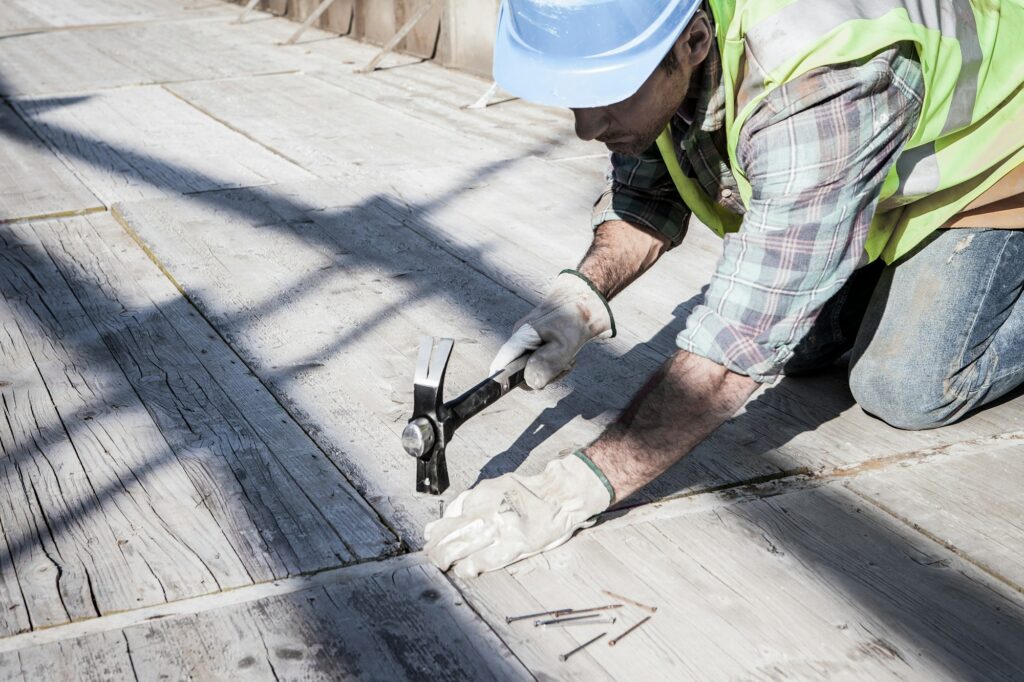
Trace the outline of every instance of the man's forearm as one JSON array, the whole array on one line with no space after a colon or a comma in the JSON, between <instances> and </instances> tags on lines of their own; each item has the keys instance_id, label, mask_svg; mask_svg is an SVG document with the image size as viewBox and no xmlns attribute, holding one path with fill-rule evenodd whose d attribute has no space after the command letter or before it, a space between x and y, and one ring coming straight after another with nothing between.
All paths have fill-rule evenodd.
<instances>
[{"instance_id":1,"label":"man's forearm","mask_svg":"<svg viewBox=\"0 0 1024 682\"><path fill-rule=\"evenodd\" d=\"M597 226L591 246L577 269L591 281L609 301L654 264L669 247L669 241L659 234L622 221L609 221Z\"/></svg>"},{"instance_id":2,"label":"man's forearm","mask_svg":"<svg viewBox=\"0 0 1024 682\"><path fill-rule=\"evenodd\" d=\"M584 451L606 476L614 489L617 502L625 499L657 477L689 452L736 412L746 401L758 386L756 382L702 357L683 351L677 351L662 366L634 398L621 417Z\"/></svg>"}]
</instances>

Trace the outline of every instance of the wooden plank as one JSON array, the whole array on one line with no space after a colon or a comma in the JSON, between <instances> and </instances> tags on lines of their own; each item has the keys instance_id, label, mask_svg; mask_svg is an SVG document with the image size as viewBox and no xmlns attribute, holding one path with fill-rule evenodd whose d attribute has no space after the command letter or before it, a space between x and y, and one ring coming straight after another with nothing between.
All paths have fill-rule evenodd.
<instances>
[{"instance_id":1,"label":"wooden plank","mask_svg":"<svg viewBox=\"0 0 1024 682\"><path fill-rule=\"evenodd\" d=\"M5 102L0 107L0 134L5 142L0 147L0 222L47 215L83 212L102 208L102 204L34 134Z\"/></svg>"},{"instance_id":2,"label":"wooden plank","mask_svg":"<svg viewBox=\"0 0 1024 682\"><path fill-rule=\"evenodd\" d=\"M1024 553L1024 500L1019 493L1020 483L1024 478L1024 446L1018 438L1003 442L998 440L984 446L952 448L938 456L896 467L867 472L849 481L846 486L867 500L960 555L1016 589L1024 593L1024 564L1020 561Z\"/></svg>"},{"instance_id":3,"label":"wooden plank","mask_svg":"<svg viewBox=\"0 0 1024 682\"><path fill-rule=\"evenodd\" d=\"M507 331L560 268L569 263L572 244L584 251L587 232L567 232L565 240L551 238L551 227L561 216L558 199L548 196L531 204L525 183L506 183L487 177L474 185L438 170L432 177L446 179L446 189L404 181L415 174L401 175L384 184L374 180L313 183L264 191L202 195L205 207L194 199L119 206L125 220L280 398L294 410L358 484L415 543L421 524L437 512L428 501L408 499L409 464L392 444L411 407L410 375L418 335L474 336L481 345L453 362L451 391L473 384ZM1007 404L945 430L916 433L895 430L865 415L852 403L841 371L813 379L787 380L760 392L745 409L688 457L631 502L663 498L796 473L824 473L877 459L985 437L1021 426L1020 404ZM657 315L677 304L664 291L696 292L700 281L684 268L686 255L706 269L706 252L691 248L677 253L616 304L621 338L586 349L568 382L539 394L517 394L468 424L458 436L451 460L454 489L519 466L533 471L557 453L590 442L660 358L682 322L681 314L667 326ZM579 201L569 171L547 172L552 165L536 160L519 169L541 186L554 187L570 206ZM506 232L486 229L485 207L501 205ZM334 396L337 407L325 404L324 396ZM502 181L517 173L495 174Z\"/></svg>"},{"instance_id":4,"label":"wooden plank","mask_svg":"<svg viewBox=\"0 0 1024 682\"><path fill-rule=\"evenodd\" d=\"M77 98L32 98L13 100L16 110L57 152L87 186L108 205L116 201L205 191L219 188L257 185L309 176L302 169L206 116L158 86L126 89Z\"/></svg>"},{"instance_id":5,"label":"wooden plank","mask_svg":"<svg viewBox=\"0 0 1024 682\"><path fill-rule=\"evenodd\" d=\"M530 676L435 568L416 565L391 567L386 561L376 573L358 579L183 617L168 618L116 631L99 633L0 655L0 669L8 673L4 679L34 681L57 680L71 667L71 658L102 657L107 679L181 679L218 680L241 676L248 680L327 680L348 679L371 680L421 679L452 680L527 680Z\"/></svg>"},{"instance_id":6,"label":"wooden plank","mask_svg":"<svg viewBox=\"0 0 1024 682\"><path fill-rule=\"evenodd\" d=\"M124 22L157 21L209 15L221 17L231 16L226 8L214 3L201 0L49 0L43 3L33 0L6 0L0 8L0 28L7 28L9 16L20 14L31 14L33 23L20 23L21 26L43 27L80 27L98 24L110 24Z\"/></svg>"},{"instance_id":7,"label":"wooden plank","mask_svg":"<svg viewBox=\"0 0 1024 682\"><path fill-rule=\"evenodd\" d=\"M15 572L32 628L251 583L251 579L203 499L109 353L101 337L45 254L25 238L26 225L3 227L0 254L0 288L2 292L3 350L8 368L20 368L3 391L6 420L0 424L4 446L5 553L2 570Z\"/></svg>"},{"instance_id":8,"label":"wooden plank","mask_svg":"<svg viewBox=\"0 0 1024 682\"><path fill-rule=\"evenodd\" d=\"M488 108L474 110L466 109L488 88L488 82L481 78L442 67L435 63L425 63L378 70L369 76L355 73L346 63L366 64L366 47L348 40L318 43L311 46L311 64L305 68L305 73L343 88L353 96L367 98L400 112L487 142L506 151L557 159L591 156L607 157L607 150L598 141L583 142L575 136L572 114L567 110L536 106L499 91ZM603 173L606 163L601 161L599 172Z\"/></svg>"},{"instance_id":9,"label":"wooden plank","mask_svg":"<svg viewBox=\"0 0 1024 682\"><path fill-rule=\"evenodd\" d=\"M304 75L283 75L260 78L245 78L222 82L196 82L169 86L170 90L218 120L227 121L237 130L284 155L318 176L327 177L388 173L407 168L435 168L441 166L485 165L502 156L500 148L461 135L456 130L423 121L398 110L368 100Z\"/></svg>"},{"instance_id":10,"label":"wooden plank","mask_svg":"<svg viewBox=\"0 0 1024 682\"><path fill-rule=\"evenodd\" d=\"M707 498L675 501L612 521L584 533L569 544L502 571L459 583L469 599L534 675L562 679L632 679L641 660L644 679L898 679L921 680L1014 679L1024 674L1024 601L1019 594L873 507L840 485L791 492L779 488L731 505ZM614 649L600 642L561 665L556 655L606 629L610 638L647 614L631 606L618 611L621 621L612 626L579 627L562 634L540 634L527 623L504 624L504 616L550 609L608 603L604 588L659 607L650 621Z\"/></svg>"},{"instance_id":11,"label":"wooden plank","mask_svg":"<svg viewBox=\"0 0 1024 682\"><path fill-rule=\"evenodd\" d=\"M400 432L411 411L411 375L421 335L448 335L459 340L447 385L453 396L481 379L505 332L531 305L411 230L392 212L400 206L386 197L364 197L350 191L351 183L320 182L118 205L118 216L143 240L197 305L356 483L413 544L418 543L422 524L438 515L438 500L413 497L414 467L399 445ZM539 468L561 451L589 442L607 419L606 408L617 409L655 364L634 352L629 362L621 362L626 349L614 342L594 346L579 363L584 368L603 357L605 367L598 375L583 370L574 381L543 392L516 391L498 406L464 426L448 456L454 493L478 479L515 468L525 460L528 471ZM428 230L429 211L411 210Z\"/></svg>"},{"instance_id":12,"label":"wooden plank","mask_svg":"<svg viewBox=\"0 0 1024 682\"><path fill-rule=\"evenodd\" d=\"M496 319L495 306L466 297L463 283L474 269L526 301L537 301L551 277L585 252L589 230L564 228L589 210L594 182L558 165L533 159L475 169L437 169L346 181L344 189L324 183L275 188L272 194L232 193L203 200L227 205L239 220L225 221L224 210L181 203L124 207L129 223L270 385L317 433L321 445L359 461L351 471L373 496L380 495L376 453L408 413L408 381L416 335L465 335L464 329L482 329L484 345L474 359L460 360L482 376L487 359L526 306L513 298ZM793 473L823 473L881 458L985 437L1024 427L1020 401L1008 403L940 431L916 432L897 431L862 413L852 402L841 370L810 379L791 379L761 391L743 411L698 449L635 499L641 502ZM621 338L586 350L566 385L573 398L563 403L565 388L543 392L532 405L510 402L468 424L463 433L464 448L473 437L479 452L460 460L455 489L472 481L474 465L487 477L515 467L534 449L542 450L527 460L527 471L562 449L577 447L595 438L612 411L622 406L641 379L671 348L687 312L686 301L696 295L714 264L714 241L697 231L692 242L681 247L614 304ZM352 352L375 356L388 346L396 350L372 375L394 397L391 404L361 395L350 399L348 416L323 406L321 392L273 377L278 368L310 362L292 353L306 339L331 337L330 323L317 310L349 310L360 294L351 323L374 326L371 345L352 344ZM309 311L300 322L283 315L276 322L264 315L260 303L308 281L297 274L338 282L315 293L316 300L289 304ZM327 255L335 249L360 262L380 263L405 280L353 287L338 260ZM302 379L340 393L341 377L362 376L368 367L350 357L351 369L315 366ZM427 241L401 241L411 253L350 246L348 234L364 234L359 239L393 245L398 226L404 226ZM353 447L351 433L336 426L347 418L364 428L386 413L391 424ZM423 506L409 516L400 503L390 508L404 531L413 533L431 510ZM411 295L416 307L432 311L418 320L393 310ZM436 270L433 243L458 259ZM388 489L394 497L404 494L405 484L396 478ZM243 333L243 319L259 325L260 334ZM332 245L307 253L302 241ZM601 416L578 426L569 426L582 415ZM275 226L254 232L244 222ZM407 471L400 458L392 464L396 472ZM260 282L245 273L260 269ZM425 295L443 299L442 309ZM243 256L234 245L248 244Z\"/></svg>"},{"instance_id":13,"label":"wooden plank","mask_svg":"<svg viewBox=\"0 0 1024 682\"><path fill-rule=\"evenodd\" d=\"M263 21L237 25L230 23L235 14L199 13L193 20L140 22L71 31L37 31L4 38L0 67L0 94L19 96L74 94L116 87L200 79L211 79L297 71L308 60L302 52L279 49L276 44L288 38L295 25L284 20ZM327 34L318 31L308 39Z\"/></svg>"},{"instance_id":14,"label":"wooden plank","mask_svg":"<svg viewBox=\"0 0 1024 682\"><path fill-rule=\"evenodd\" d=\"M79 303L97 327L118 364L195 483L255 581L268 580L392 554L398 542L325 456L289 417L113 219L107 214L86 219L34 225L36 233Z\"/></svg>"}]
</instances>

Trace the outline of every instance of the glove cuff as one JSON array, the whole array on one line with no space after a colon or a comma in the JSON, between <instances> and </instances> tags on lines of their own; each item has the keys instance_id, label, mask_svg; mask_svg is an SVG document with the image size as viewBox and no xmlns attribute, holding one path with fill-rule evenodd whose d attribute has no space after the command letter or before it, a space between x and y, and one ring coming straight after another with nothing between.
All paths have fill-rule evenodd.
<instances>
[{"instance_id":1,"label":"glove cuff","mask_svg":"<svg viewBox=\"0 0 1024 682\"><path fill-rule=\"evenodd\" d=\"M576 450L573 454L585 463L590 470L597 476L606 489L609 495L609 500L608 507L615 503L616 497L614 489L612 485L605 475L597 465L581 450Z\"/></svg>"},{"instance_id":2,"label":"glove cuff","mask_svg":"<svg viewBox=\"0 0 1024 682\"><path fill-rule=\"evenodd\" d=\"M576 277L583 281L588 287L599 299L607 312L610 325L611 334L608 338L615 338L617 331L614 317L609 303L605 297L594 284L591 280L577 270L571 269L564 269L558 275L568 275Z\"/></svg>"}]
</instances>

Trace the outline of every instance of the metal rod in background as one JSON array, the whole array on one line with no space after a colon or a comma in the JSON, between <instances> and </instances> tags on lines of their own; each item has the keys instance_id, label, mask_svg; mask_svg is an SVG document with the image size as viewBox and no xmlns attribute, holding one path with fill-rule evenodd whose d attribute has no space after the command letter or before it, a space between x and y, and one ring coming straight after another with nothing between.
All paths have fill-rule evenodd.
<instances>
[{"instance_id":1,"label":"metal rod in background","mask_svg":"<svg viewBox=\"0 0 1024 682\"><path fill-rule=\"evenodd\" d=\"M323 0L314 11L302 24L291 37L290 37L282 44L287 45L293 45L298 39L313 23L317 21L324 12L332 5L335 0Z\"/></svg>"},{"instance_id":2,"label":"metal rod in background","mask_svg":"<svg viewBox=\"0 0 1024 682\"><path fill-rule=\"evenodd\" d=\"M499 86L496 82L493 82L484 93L473 103L465 107L468 109L483 109L487 107L490 99L495 95Z\"/></svg>"},{"instance_id":3,"label":"metal rod in background","mask_svg":"<svg viewBox=\"0 0 1024 682\"><path fill-rule=\"evenodd\" d=\"M239 15L236 19L234 23L242 23L250 12L259 4L260 0L249 0Z\"/></svg>"},{"instance_id":4,"label":"metal rod in background","mask_svg":"<svg viewBox=\"0 0 1024 682\"><path fill-rule=\"evenodd\" d=\"M368 63L364 66L356 70L356 73L369 73L375 70L383 58L397 46L399 42L407 36L412 30L435 5L438 0L429 0L416 12L413 15L383 47L379 53Z\"/></svg>"}]
</instances>

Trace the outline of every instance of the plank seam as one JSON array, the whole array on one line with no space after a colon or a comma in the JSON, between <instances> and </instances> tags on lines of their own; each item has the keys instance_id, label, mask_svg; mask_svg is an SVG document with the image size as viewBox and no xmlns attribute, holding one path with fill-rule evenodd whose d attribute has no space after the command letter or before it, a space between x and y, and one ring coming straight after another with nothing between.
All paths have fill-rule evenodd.
<instances>
[{"instance_id":1,"label":"plank seam","mask_svg":"<svg viewBox=\"0 0 1024 682\"><path fill-rule=\"evenodd\" d=\"M663 505L685 501L698 501L717 493L722 505L745 500L742 496L746 493L753 500L834 484L845 479L853 479L862 474L885 471L894 466L923 461L942 455L961 457L968 457L979 453L971 452L952 455L947 451L954 448L981 446L1008 441L1024 440L1024 430L1016 430L897 454L846 467L838 467L825 471L815 472L805 468L801 468L683 493L637 504L617 507L601 516L609 520L623 518L627 512L648 510L654 513ZM624 523L631 525L644 522L642 517ZM1018 590L1024 592L1024 588L1014 586Z\"/></svg>"},{"instance_id":2,"label":"plank seam","mask_svg":"<svg viewBox=\"0 0 1024 682\"><path fill-rule=\"evenodd\" d=\"M368 509L376 516L376 520L396 538L397 544L394 550L398 556L409 552L409 546L404 537L382 512L361 492L355 483L324 449L302 421L298 419L264 379L237 351L214 323L196 303L140 236L130 225L127 219L121 212L117 203L112 207L111 215L127 234L142 250L178 291L184 299L207 324L212 331L238 361L257 381L280 408L308 438L311 443L336 470L352 491L362 499Z\"/></svg>"},{"instance_id":3,"label":"plank seam","mask_svg":"<svg viewBox=\"0 0 1024 682\"><path fill-rule=\"evenodd\" d=\"M844 485L845 488L867 503L873 506L883 513L901 523L913 531L927 538L950 552L959 558L1015 591L1024 595L1024 585L1019 584L975 558L952 542L945 540L882 503L848 485Z\"/></svg>"},{"instance_id":4,"label":"plank seam","mask_svg":"<svg viewBox=\"0 0 1024 682\"><path fill-rule=\"evenodd\" d=\"M221 608L245 604L267 598L281 596L325 586L354 582L379 573L391 572L423 565L433 569L422 552L379 560L371 560L345 566L300 574L287 578L226 589L216 593L198 596L146 607L110 613L89 619L46 627L0 639L0 654L89 635L123 629L157 620L183 618Z\"/></svg>"},{"instance_id":5,"label":"plank seam","mask_svg":"<svg viewBox=\"0 0 1024 682\"><path fill-rule=\"evenodd\" d=\"M37 222L90 215L98 213L103 213L109 210L106 206L100 205L100 206L77 209L73 209L62 211L21 217L7 218L0 218L0 225L4 225L24 223ZM87 191L93 192L86 186Z\"/></svg>"},{"instance_id":6,"label":"plank seam","mask_svg":"<svg viewBox=\"0 0 1024 682\"><path fill-rule=\"evenodd\" d=\"M322 177L313 171L274 147L264 143L243 130L233 125L183 96L176 92L171 88L161 85L162 89L177 99L204 115L261 147L267 150L273 154L318 178ZM172 82L167 85L173 85Z\"/></svg>"}]
</instances>

